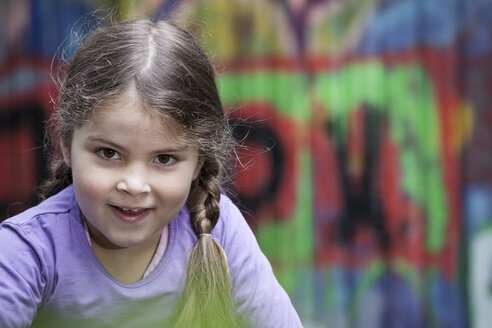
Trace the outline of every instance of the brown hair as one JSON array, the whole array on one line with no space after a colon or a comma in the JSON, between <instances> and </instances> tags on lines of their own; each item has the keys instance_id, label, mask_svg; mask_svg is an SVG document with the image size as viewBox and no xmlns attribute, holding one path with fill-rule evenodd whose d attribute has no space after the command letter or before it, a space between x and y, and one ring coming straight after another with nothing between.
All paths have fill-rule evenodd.
<instances>
[{"instance_id":1,"label":"brown hair","mask_svg":"<svg viewBox=\"0 0 492 328\"><path fill-rule=\"evenodd\" d=\"M146 20L130 20L111 24L97 29L86 37L75 53L60 83L57 107L52 123L56 130L55 140L70 146L74 129L88 121L94 110L101 110L103 104L122 94L133 84L142 102L150 108L156 109L167 118L172 118L184 128L186 139L198 146L200 159L203 163L199 176L192 184L187 204L190 211L191 224L197 236L210 233L218 221L222 174L234 144L217 90L213 67L197 42L189 33L168 22L163 21L153 22ZM176 327L238 327L230 296L231 284L225 252L217 242L209 236L198 238L188 261L186 283L181 301L177 305L176 316L173 320ZM58 155L52 159L52 178L43 185L42 192L44 198L52 195L72 183L71 171Z\"/></svg>"}]
</instances>

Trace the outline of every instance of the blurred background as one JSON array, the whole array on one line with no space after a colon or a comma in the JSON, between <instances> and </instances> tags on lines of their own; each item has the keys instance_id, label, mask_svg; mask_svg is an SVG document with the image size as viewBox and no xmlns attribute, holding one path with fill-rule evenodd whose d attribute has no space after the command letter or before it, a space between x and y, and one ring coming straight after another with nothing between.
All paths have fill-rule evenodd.
<instances>
[{"instance_id":1,"label":"blurred background","mask_svg":"<svg viewBox=\"0 0 492 328\"><path fill-rule=\"evenodd\" d=\"M282 285L287 290L306 327L363 328L402 327L492 327L492 0L168 0L138 1L0 0L0 221L37 202L36 187L46 174L48 154L43 150L45 122L53 108L56 92L50 76L55 73L60 49L69 56L76 46L72 42L110 9L118 18L140 17L172 18L198 37L217 67L219 88L225 106L236 126L235 135L248 147L238 153L245 167L235 170L231 189Z\"/></svg>"}]
</instances>

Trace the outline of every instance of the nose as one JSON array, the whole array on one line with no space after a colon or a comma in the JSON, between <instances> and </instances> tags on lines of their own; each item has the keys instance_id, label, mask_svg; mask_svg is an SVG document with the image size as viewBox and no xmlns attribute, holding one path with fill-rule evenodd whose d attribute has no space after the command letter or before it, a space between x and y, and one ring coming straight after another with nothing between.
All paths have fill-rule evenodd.
<instances>
[{"instance_id":1,"label":"nose","mask_svg":"<svg viewBox=\"0 0 492 328\"><path fill-rule=\"evenodd\" d=\"M137 166L133 166L123 171L121 177L116 185L116 189L121 192L128 194L132 196L138 196L142 194L149 193L151 192L151 188L148 182L143 168Z\"/></svg>"}]
</instances>

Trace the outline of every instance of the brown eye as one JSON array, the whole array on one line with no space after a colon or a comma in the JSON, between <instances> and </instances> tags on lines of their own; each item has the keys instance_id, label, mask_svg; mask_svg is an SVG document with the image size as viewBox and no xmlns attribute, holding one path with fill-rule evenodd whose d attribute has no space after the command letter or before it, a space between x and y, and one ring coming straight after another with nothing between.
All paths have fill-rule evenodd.
<instances>
[{"instance_id":1,"label":"brown eye","mask_svg":"<svg viewBox=\"0 0 492 328\"><path fill-rule=\"evenodd\" d=\"M119 159L120 157L118 153L114 150L109 148L103 148L99 150L98 149L97 154L100 156L105 159Z\"/></svg>"},{"instance_id":2,"label":"brown eye","mask_svg":"<svg viewBox=\"0 0 492 328\"><path fill-rule=\"evenodd\" d=\"M165 154L157 155L154 161L159 164L169 165L173 164L176 160L173 156Z\"/></svg>"}]
</instances>

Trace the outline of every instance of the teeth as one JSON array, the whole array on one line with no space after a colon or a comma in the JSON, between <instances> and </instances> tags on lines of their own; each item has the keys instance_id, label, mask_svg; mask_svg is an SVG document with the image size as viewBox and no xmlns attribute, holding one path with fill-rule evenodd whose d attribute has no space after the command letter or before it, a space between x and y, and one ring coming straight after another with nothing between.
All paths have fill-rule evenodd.
<instances>
[{"instance_id":1,"label":"teeth","mask_svg":"<svg viewBox=\"0 0 492 328\"><path fill-rule=\"evenodd\" d=\"M140 209L135 209L121 208L121 209L125 211L138 212L142 210Z\"/></svg>"}]
</instances>

